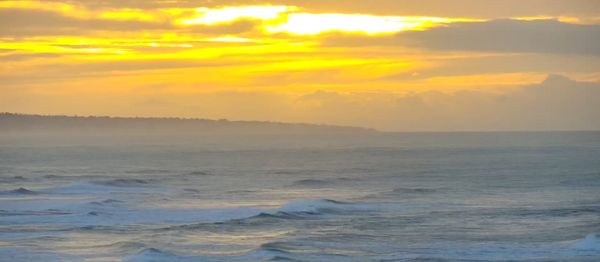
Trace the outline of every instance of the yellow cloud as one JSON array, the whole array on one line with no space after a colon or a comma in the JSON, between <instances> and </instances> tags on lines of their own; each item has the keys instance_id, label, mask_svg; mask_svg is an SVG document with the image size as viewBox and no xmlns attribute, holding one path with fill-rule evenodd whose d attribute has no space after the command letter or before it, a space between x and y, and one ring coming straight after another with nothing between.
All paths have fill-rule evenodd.
<instances>
[{"instance_id":1,"label":"yellow cloud","mask_svg":"<svg viewBox=\"0 0 600 262\"><path fill-rule=\"evenodd\" d=\"M80 18L88 18L92 16L91 12L86 9L82 7L58 2L53 2L45 1L47 2L37 1L0 1L0 9L23 9L38 10L52 12L56 12L66 16Z\"/></svg>"},{"instance_id":2,"label":"yellow cloud","mask_svg":"<svg viewBox=\"0 0 600 262\"><path fill-rule=\"evenodd\" d=\"M206 8L204 7L195 9L197 14L193 17L178 20L178 24L187 25L192 25L197 24L208 25L231 22L241 19L250 19L265 20L276 19L283 13L292 11L296 9L296 7L290 6L241 6L235 7L212 8Z\"/></svg>"},{"instance_id":3,"label":"yellow cloud","mask_svg":"<svg viewBox=\"0 0 600 262\"><path fill-rule=\"evenodd\" d=\"M152 21L156 21L157 19L156 15L154 15L146 11L133 9L124 9L120 10L112 10L101 12L98 16L99 18L113 20L131 20L146 21L150 22Z\"/></svg>"}]
</instances>

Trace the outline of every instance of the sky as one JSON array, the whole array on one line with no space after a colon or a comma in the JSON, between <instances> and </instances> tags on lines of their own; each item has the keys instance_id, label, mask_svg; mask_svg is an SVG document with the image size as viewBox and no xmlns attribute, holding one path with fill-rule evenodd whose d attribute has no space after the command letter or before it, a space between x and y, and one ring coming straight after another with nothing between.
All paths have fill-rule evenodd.
<instances>
[{"instance_id":1,"label":"sky","mask_svg":"<svg viewBox=\"0 0 600 262\"><path fill-rule=\"evenodd\" d=\"M42 1L0 1L0 112L43 114L176 117L293 122L358 126L390 131L595 130L600 130L600 0L321 0L223 1L197 0L46 0Z\"/></svg>"}]
</instances>

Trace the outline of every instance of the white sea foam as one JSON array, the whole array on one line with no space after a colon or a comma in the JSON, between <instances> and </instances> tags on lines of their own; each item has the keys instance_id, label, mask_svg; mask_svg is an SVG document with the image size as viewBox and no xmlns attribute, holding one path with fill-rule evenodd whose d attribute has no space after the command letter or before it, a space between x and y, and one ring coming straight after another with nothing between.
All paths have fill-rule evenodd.
<instances>
[{"instance_id":1,"label":"white sea foam","mask_svg":"<svg viewBox=\"0 0 600 262\"><path fill-rule=\"evenodd\" d=\"M591 233L593 234L588 234L585 238L576 242L572 247L572 248L576 250L587 251L596 251L600 252L600 233Z\"/></svg>"}]
</instances>

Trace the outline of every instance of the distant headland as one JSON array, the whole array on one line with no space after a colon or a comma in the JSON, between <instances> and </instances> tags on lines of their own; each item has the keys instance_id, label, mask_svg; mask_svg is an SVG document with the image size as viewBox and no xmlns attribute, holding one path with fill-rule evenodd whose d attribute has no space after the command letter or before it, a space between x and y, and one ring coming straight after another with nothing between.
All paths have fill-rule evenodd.
<instances>
[{"instance_id":1,"label":"distant headland","mask_svg":"<svg viewBox=\"0 0 600 262\"><path fill-rule=\"evenodd\" d=\"M343 126L296 123L287 123L260 121L231 121L223 119L217 120L189 118L128 117L90 116L42 115L11 113L0 113L0 134L24 134L39 135L48 134L101 135L121 134L130 135L144 134L149 135L195 135L213 135L282 134L339 134L372 133L379 132L373 129Z\"/></svg>"}]
</instances>

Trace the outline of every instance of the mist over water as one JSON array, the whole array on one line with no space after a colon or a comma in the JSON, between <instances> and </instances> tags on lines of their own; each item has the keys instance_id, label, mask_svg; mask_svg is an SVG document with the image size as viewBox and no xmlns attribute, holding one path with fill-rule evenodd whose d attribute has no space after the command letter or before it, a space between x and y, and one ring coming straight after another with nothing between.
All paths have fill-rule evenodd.
<instances>
[{"instance_id":1,"label":"mist over water","mask_svg":"<svg viewBox=\"0 0 600 262\"><path fill-rule=\"evenodd\" d=\"M208 136L88 137L0 136L0 261L600 261L600 132L532 132L528 133L429 133L333 135Z\"/></svg>"}]
</instances>

